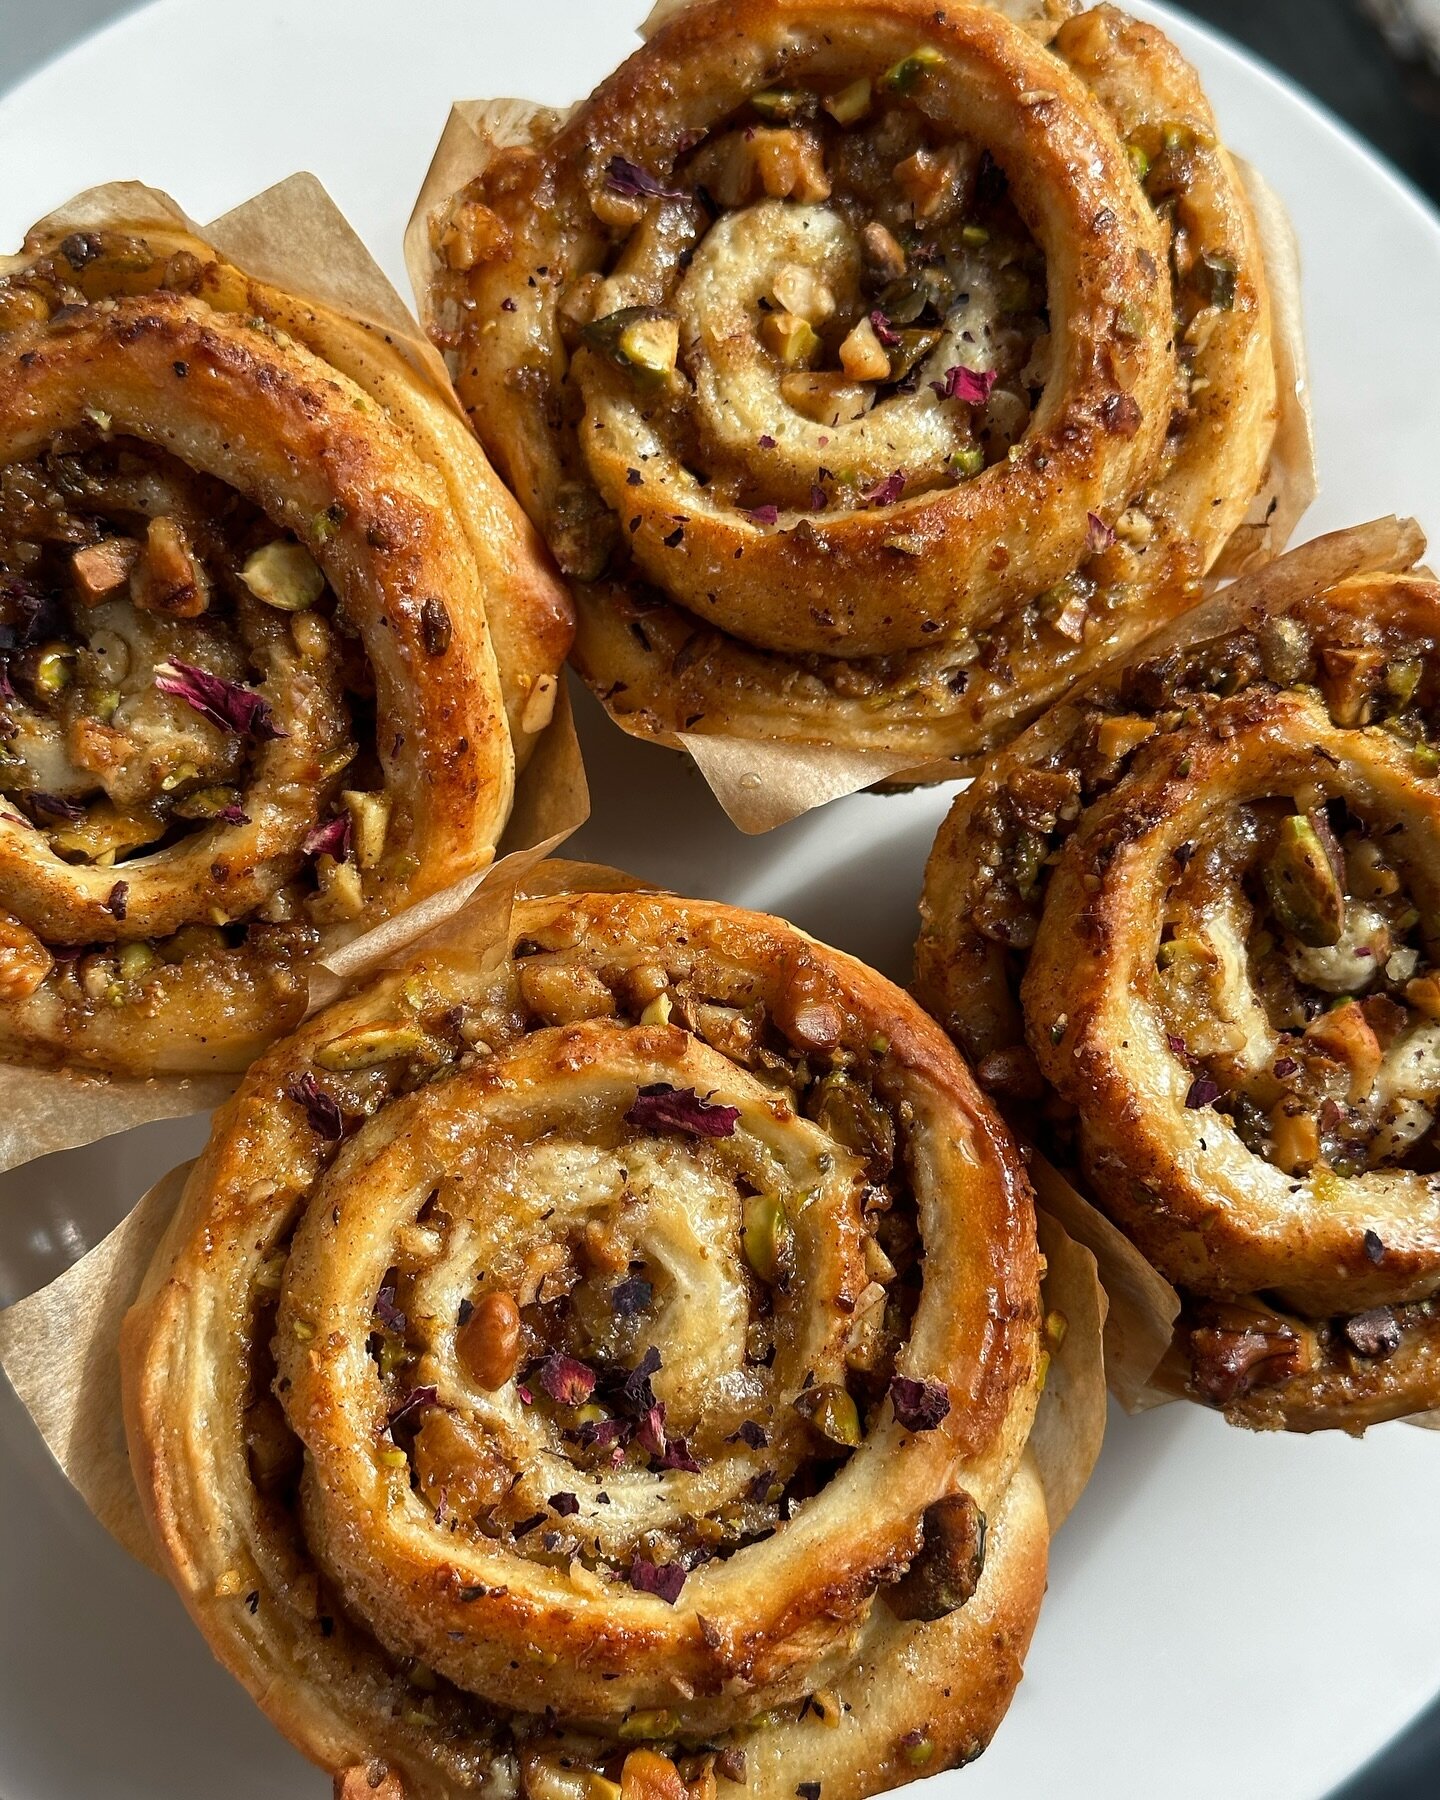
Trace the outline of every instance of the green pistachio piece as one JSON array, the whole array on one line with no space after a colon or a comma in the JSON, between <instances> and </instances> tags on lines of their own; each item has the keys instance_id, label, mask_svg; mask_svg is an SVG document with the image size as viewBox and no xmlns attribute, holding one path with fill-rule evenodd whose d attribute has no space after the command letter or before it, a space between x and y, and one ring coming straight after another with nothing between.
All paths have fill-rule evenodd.
<instances>
[{"instance_id":1,"label":"green pistachio piece","mask_svg":"<svg viewBox=\"0 0 1440 1800\"><path fill-rule=\"evenodd\" d=\"M301 544L275 540L251 554L240 571L241 580L258 600L281 611L302 612L315 604L325 590L325 577L307 550Z\"/></svg>"},{"instance_id":2,"label":"green pistachio piece","mask_svg":"<svg viewBox=\"0 0 1440 1800\"><path fill-rule=\"evenodd\" d=\"M38 656L35 667L34 685L42 695L54 697L69 686L73 676L76 654L75 648L62 644L52 644L44 648Z\"/></svg>"},{"instance_id":3,"label":"green pistachio piece","mask_svg":"<svg viewBox=\"0 0 1440 1800\"><path fill-rule=\"evenodd\" d=\"M869 78L861 78L832 95L826 97L823 103L825 110L840 126L847 126L856 122L868 113L872 100L872 85Z\"/></svg>"},{"instance_id":4,"label":"green pistachio piece","mask_svg":"<svg viewBox=\"0 0 1440 1800\"><path fill-rule=\"evenodd\" d=\"M1408 704L1415 694L1423 674L1423 663L1417 659L1396 660L1388 665L1384 674L1384 685L1387 693L1401 706Z\"/></svg>"},{"instance_id":5,"label":"green pistachio piece","mask_svg":"<svg viewBox=\"0 0 1440 1800\"><path fill-rule=\"evenodd\" d=\"M905 94L913 91L924 77L945 62L942 53L933 46L921 46L887 70L881 78L882 87L892 92Z\"/></svg>"},{"instance_id":6,"label":"green pistachio piece","mask_svg":"<svg viewBox=\"0 0 1440 1800\"><path fill-rule=\"evenodd\" d=\"M679 321L659 308L636 306L624 308L595 320L583 328L582 337L587 344L623 368L645 375L662 376L675 370L679 346Z\"/></svg>"},{"instance_id":7,"label":"green pistachio piece","mask_svg":"<svg viewBox=\"0 0 1440 1800\"><path fill-rule=\"evenodd\" d=\"M857 1406L847 1389L838 1384L821 1384L803 1391L794 1402L795 1407L829 1441L848 1448L856 1447L862 1440Z\"/></svg>"},{"instance_id":8,"label":"green pistachio piece","mask_svg":"<svg viewBox=\"0 0 1440 1800\"><path fill-rule=\"evenodd\" d=\"M817 96L807 89L766 88L751 95L751 107L770 124L782 124L806 120L814 116L818 108Z\"/></svg>"},{"instance_id":9,"label":"green pistachio piece","mask_svg":"<svg viewBox=\"0 0 1440 1800\"><path fill-rule=\"evenodd\" d=\"M1308 947L1328 947L1338 943L1345 925L1345 901L1337 855L1332 856L1330 845L1334 838L1320 814L1292 815L1282 821L1277 842L1262 872L1266 892L1279 924Z\"/></svg>"},{"instance_id":10,"label":"green pistachio piece","mask_svg":"<svg viewBox=\"0 0 1440 1800\"><path fill-rule=\"evenodd\" d=\"M354 1027L321 1046L314 1054L315 1064L329 1071L348 1072L367 1068L413 1054L425 1045L425 1035L419 1027L410 1023L383 1022L377 1024Z\"/></svg>"},{"instance_id":11,"label":"green pistachio piece","mask_svg":"<svg viewBox=\"0 0 1440 1800\"><path fill-rule=\"evenodd\" d=\"M749 1197L745 1203L742 1241L745 1257L754 1273L769 1286L777 1285L789 1271L793 1256L793 1231L782 1199L778 1195L760 1194Z\"/></svg>"}]
</instances>

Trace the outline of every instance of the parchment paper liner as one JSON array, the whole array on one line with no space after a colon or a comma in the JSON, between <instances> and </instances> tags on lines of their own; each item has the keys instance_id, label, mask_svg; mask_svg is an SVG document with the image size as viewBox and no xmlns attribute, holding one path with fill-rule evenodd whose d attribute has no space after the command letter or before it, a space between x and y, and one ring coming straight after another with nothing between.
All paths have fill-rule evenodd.
<instances>
[{"instance_id":1,"label":"parchment paper liner","mask_svg":"<svg viewBox=\"0 0 1440 1800\"><path fill-rule=\"evenodd\" d=\"M119 1328L178 1206L193 1161L164 1175L109 1235L51 1283L0 1312L0 1364L63 1472L107 1531L135 1558L158 1572L160 1567L133 1483L123 1429L118 1352ZM1030 1445L1043 1479L1053 1531L1065 1519L1087 1482L1100 1452L1106 1405L1101 1336L1107 1308L1095 1257L1058 1216L1040 1216L1040 1241L1047 1263L1043 1308L1063 1316L1067 1326L1052 1356ZM512 856L468 903L407 950L465 941L485 955L502 953L515 894L635 890L651 885L604 866ZM398 953L381 959L380 968L402 960Z\"/></svg>"},{"instance_id":2,"label":"parchment paper liner","mask_svg":"<svg viewBox=\"0 0 1440 1800\"><path fill-rule=\"evenodd\" d=\"M1271 299L1278 398L1276 436L1257 499L1214 565L1210 580L1216 584L1281 553L1315 496L1317 487L1312 410L1303 332L1298 244L1282 202L1256 170L1232 154L1254 212ZM942 760L916 768L912 752L836 748L723 734L676 733L733 824L747 834L763 833L827 802L878 784L904 785L955 778L956 769ZM481 174L501 147L530 142L534 127L553 132L570 112L515 99L456 101L451 110L407 227L404 254L423 325L439 324L434 298L435 259L430 228L433 217L458 191ZM637 31L645 39L691 0L659 0ZM1027 0L999 7L1022 22L1039 20L1043 8ZM621 717L609 715L617 726L648 743L656 741Z\"/></svg>"},{"instance_id":3,"label":"parchment paper liner","mask_svg":"<svg viewBox=\"0 0 1440 1800\"><path fill-rule=\"evenodd\" d=\"M33 231L184 229L203 239L237 267L287 293L320 301L387 340L457 416L464 418L442 360L353 230L313 174L290 177L204 227L192 221L169 195L135 182L117 182L85 191L46 216ZM0 1063L0 1172L51 1152L76 1147L143 1123L203 1111L220 1103L240 1078L230 1073L136 1079L83 1070ZM562 681L554 715L517 782L514 805L499 851L544 856L583 822L590 805L566 690ZM342 983L372 967L468 900L489 871L481 869L310 965L310 1011L332 999Z\"/></svg>"}]
</instances>

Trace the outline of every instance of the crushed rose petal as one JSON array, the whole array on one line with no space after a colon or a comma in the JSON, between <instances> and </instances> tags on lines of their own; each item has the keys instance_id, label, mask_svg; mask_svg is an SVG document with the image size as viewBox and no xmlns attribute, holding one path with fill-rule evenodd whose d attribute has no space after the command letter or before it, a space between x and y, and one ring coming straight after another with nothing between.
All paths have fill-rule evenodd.
<instances>
[{"instance_id":1,"label":"crushed rose petal","mask_svg":"<svg viewBox=\"0 0 1440 1800\"><path fill-rule=\"evenodd\" d=\"M242 684L229 681L188 663L173 659L156 670L155 685L161 692L182 700L217 728L249 736L258 741L273 741L287 736L274 725L269 704L260 693Z\"/></svg>"},{"instance_id":2,"label":"crushed rose petal","mask_svg":"<svg viewBox=\"0 0 1440 1800\"><path fill-rule=\"evenodd\" d=\"M767 503L758 507L747 509L747 515L758 524L769 526L777 525L779 514L778 506L772 503Z\"/></svg>"},{"instance_id":3,"label":"crushed rose petal","mask_svg":"<svg viewBox=\"0 0 1440 1800\"><path fill-rule=\"evenodd\" d=\"M670 1605L675 1605L683 1588L687 1573L683 1565L675 1562L655 1563L636 1555L632 1560L629 1572L629 1584L639 1591L655 1595Z\"/></svg>"},{"instance_id":4,"label":"crushed rose petal","mask_svg":"<svg viewBox=\"0 0 1440 1800\"><path fill-rule=\"evenodd\" d=\"M389 1411L388 1422L393 1431L394 1426L413 1412L423 1407L434 1405L438 1398L438 1389L433 1385L415 1387Z\"/></svg>"},{"instance_id":5,"label":"crushed rose petal","mask_svg":"<svg viewBox=\"0 0 1440 1800\"><path fill-rule=\"evenodd\" d=\"M883 310L876 308L869 314L869 321L873 330L881 345L887 348L893 348L899 345L901 341L900 332L896 330Z\"/></svg>"},{"instance_id":6,"label":"crushed rose petal","mask_svg":"<svg viewBox=\"0 0 1440 1800\"><path fill-rule=\"evenodd\" d=\"M705 1137L726 1138L734 1136L740 1112L734 1107L713 1103L699 1097L693 1088L678 1089L664 1082L640 1087L635 1101L625 1115L626 1123L644 1128L674 1130Z\"/></svg>"},{"instance_id":7,"label":"crushed rose petal","mask_svg":"<svg viewBox=\"0 0 1440 1800\"><path fill-rule=\"evenodd\" d=\"M337 862L343 863L350 858L352 843L352 821L348 812L318 824L307 834L302 844L302 853L312 858L327 853Z\"/></svg>"},{"instance_id":8,"label":"crushed rose petal","mask_svg":"<svg viewBox=\"0 0 1440 1800\"><path fill-rule=\"evenodd\" d=\"M862 498L868 503L879 506L885 506L893 504L899 500L903 494L906 483L906 478L902 470L896 470L862 493Z\"/></svg>"},{"instance_id":9,"label":"crushed rose petal","mask_svg":"<svg viewBox=\"0 0 1440 1800\"><path fill-rule=\"evenodd\" d=\"M316 1134L330 1142L338 1142L344 1135L345 1129L343 1112L335 1098L321 1088L313 1072L307 1070L285 1089L286 1096L302 1108ZM377 1301L377 1314L381 1309ZM388 1290L381 1289L382 1295Z\"/></svg>"},{"instance_id":10,"label":"crushed rose petal","mask_svg":"<svg viewBox=\"0 0 1440 1800\"><path fill-rule=\"evenodd\" d=\"M891 1380L889 1392L897 1422L907 1429L916 1431L936 1429L952 1409L946 1384L937 1380L908 1378L897 1374Z\"/></svg>"},{"instance_id":11,"label":"crushed rose petal","mask_svg":"<svg viewBox=\"0 0 1440 1800\"><path fill-rule=\"evenodd\" d=\"M930 383L932 390L942 399L956 399L969 405L984 405L989 399L998 379L998 372L993 370L973 370L960 365L953 365L945 370L943 380Z\"/></svg>"},{"instance_id":12,"label":"crushed rose petal","mask_svg":"<svg viewBox=\"0 0 1440 1800\"><path fill-rule=\"evenodd\" d=\"M1221 1091L1219 1084L1209 1077L1198 1076L1192 1082L1186 1094L1185 1107L1190 1110L1199 1110L1209 1107L1220 1097Z\"/></svg>"},{"instance_id":13,"label":"crushed rose petal","mask_svg":"<svg viewBox=\"0 0 1440 1800\"><path fill-rule=\"evenodd\" d=\"M646 169L617 153L611 157L605 168L605 185L611 192L628 197L642 197L682 199L687 197L683 191L667 188L660 179Z\"/></svg>"},{"instance_id":14,"label":"crushed rose petal","mask_svg":"<svg viewBox=\"0 0 1440 1800\"><path fill-rule=\"evenodd\" d=\"M378 1290L373 1308L374 1315L386 1330L397 1333L403 1333L407 1327L407 1317L404 1311L399 1309L395 1304L396 1290L393 1284L385 1284Z\"/></svg>"},{"instance_id":15,"label":"crushed rose petal","mask_svg":"<svg viewBox=\"0 0 1440 1800\"><path fill-rule=\"evenodd\" d=\"M1088 512L1087 517L1087 545L1091 552L1099 553L1114 544L1116 536L1115 530L1094 512Z\"/></svg>"},{"instance_id":16,"label":"crushed rose petal","mask_svg":"<svg viewBox=\"0 0 1440 1800\"><path fill-rule=\"evenodd\" d=\"M579 1406L588 1401L595 1388L597 1376L594 1370L576 1359L554 1352L545 1358L535 1370L536 1379L547 1394L558 1403L570 1406Z\"/></svg>"}]
</instances>

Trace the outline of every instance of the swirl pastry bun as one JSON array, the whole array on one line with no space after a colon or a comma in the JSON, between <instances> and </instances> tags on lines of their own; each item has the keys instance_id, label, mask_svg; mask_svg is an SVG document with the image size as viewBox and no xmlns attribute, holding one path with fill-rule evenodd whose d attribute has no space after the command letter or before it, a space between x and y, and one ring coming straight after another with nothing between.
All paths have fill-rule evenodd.
<instances>
[{"instance_id":1,"label":"swirl pastry bun","mask_svg":"<svg viewBox=\"0 0 1440 1800\"><path fill-rule=\"evenodd\" d=\"M310 1022L254 1066L218 1121L122 1337L126 1416L136 1480L169 1573L218 1656L344 1794L586 1796L867 1795L978 1755L1009 1704L1043 1591L1048 1527L1027 1441L1042 1377L1036 1226L1029 1188L1008 1137L946 1038L900 990L778 919L658 893L594 892L522 900L499 947L482 953L461 934Z\"/></svg>"},{"instance_id":2,"label":"swirl pastry bun","mask_svg":"<svg viewBox=\"0 0 1440 1800\"><path fill-rule=\"evenodd\" d=\"M578 611L576 665L621 725L672 745L693 733L900 755L939 779L1001 745L1076 678L1190 603L1260 489L1275 432L1278 392L1269 297L1255 220L1195 75L1161 33L1111 8L1053 7L1031 27L969 0L937 10L925 0L711 0L667 11L643 48L568 115L498 103L476 123L489 163L429 219L432 319L483 443L573 581Z\"/></svg>"},{"instance_id":3,"label":"swirl pastry bun","mask_svg":"<svg viewBox=\"0 0 1440 1800\"><path fill-rule=\"evenodd\" d=\"M1023 1113L1151 1263L1178 1288L1184 1303L1166 1381L1252 1427L1352 1429L1440 1405L1440 972L1440 584L1413 567L1424 547L1415 527L1389 521L1307 545L1187 616L1068 696L992 764L952 808L926 870L918 993L976 1063L981 1083Z\"/></svg>"},{"instance_id":4,"label":"swirl pastry bun","mask_svg":"<svg viewBox=\"0 0 1440 1800\"><path fill-rule=\"evenodd\" d=\"M529 529L444 394L383 332L248 276L187 229L35 230L18 256L0 261L0 1056L142 1075L237 1069L304 1013L310 961L488 863L509 813L515 776L548 712L570 635L569 607Z\"/></svg>"}]
</instances>

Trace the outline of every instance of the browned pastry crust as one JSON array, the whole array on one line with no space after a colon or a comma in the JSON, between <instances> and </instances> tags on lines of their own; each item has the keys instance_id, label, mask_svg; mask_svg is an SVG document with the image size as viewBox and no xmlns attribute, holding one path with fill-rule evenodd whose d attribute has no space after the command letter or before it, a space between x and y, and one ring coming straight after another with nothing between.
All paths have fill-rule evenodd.
<instances>
[{"instance_id":1,"label":"browned pastry crust","mask_svg":"<svg viewBox=\"0 0 1440 1800\"><path fill-rule=\"evenodd\" d=\"M221 1115L123 1335L126 1417L138 1485L171 1576L214 1649L288 1736L351 1793L372 1778L415 1800L469 1793L589 1800L612 1791L704 1800L723 1788L783 1800L819 1781L826 1796L853 1800L979 1754L1012 1696L1043 1589L1049 1527L1026 1445L1038 1390L1038 1259L1031 1194L1009 1139L942 1032L885 980L774 918L653 893L590 893L522 901L498 954L436 949L311 1022L255 1065Z\"/></svg>"},{"instance_id":2,"label":"browned pastry crust","mask_svg":"<svg viewBox=\"0 0 1440 1800\"><path fill-rule=\"evenodd\" d=\"M251 279L186 230L36 232L0 272L0 1049L11 1058L55 1060L133 1074L238 1068L303 1013L309 960L486 864L508 817L515 775L548 711L569 636L569 609L529 529L445 399L380 332Z\"/></svg>"},{"instance_id":3,"label":"browned pastry crust","mask_svg":"<svg viewBox=\"0 0 1440 1800\"><path fill-rule=\"evenodd\" d=\"M482 441L576 585L578 666L618 721L664 742L689 732L902 752L950 774L1009 737L1077 676L1188 604L1259 488L1273 436L1277 396L1268 298L1254 221L1197 79L1164 36L1105 5L1032 32L984 4L934 8L923 0L719 0L674 11L625 65L570 115L495 109L490 166L431 221L440 334Z\"/></svg>"},{"instance_id":4,"label":"browned pastry crust","mask_svg":"<svg viewBox=\"0 0 1440 1800\"><path fill-rule=\"evenodd\" d=\"M1301 1430L1363 1426L1440 1404L1440 1163L1434 1126L1440 1107L1440 584L1413 569L1424 544L1415 528L1387 521L1307 545L1118 660L1039 721L955 803L926 869L918 993L977 1064L981 1082L1019 1108L1051 1149L1080 1165L1091 1193L1185 1300L1169 1377L1243 1424Z\"/></svg>"}]
</instances>

